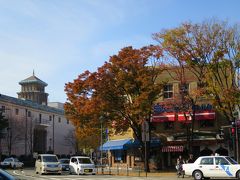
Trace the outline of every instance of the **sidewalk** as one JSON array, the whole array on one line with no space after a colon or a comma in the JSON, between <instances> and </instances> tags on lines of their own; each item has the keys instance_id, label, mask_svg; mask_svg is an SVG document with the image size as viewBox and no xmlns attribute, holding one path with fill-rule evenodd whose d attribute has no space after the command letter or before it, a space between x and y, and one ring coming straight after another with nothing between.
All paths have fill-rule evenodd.
<instances>
[{"instance_id":1,"label":"sidewalk","mask_svg":"<svg viewBox=\"0 0 240 180\"><path fill-rule=\"evenodd\" d=\"M138 171L140 170L125 169L121 168L122 169L118 169L110 168L112 169L104 168L102 169L98 169L97 174L101 175L101 174L117 176L126 176L143 177L169 177L175 177L177 176L177 172L172 170L173 171L165 171L149 172L146 173L146 172L142 170Z\"/></svg>"}]
</instances>

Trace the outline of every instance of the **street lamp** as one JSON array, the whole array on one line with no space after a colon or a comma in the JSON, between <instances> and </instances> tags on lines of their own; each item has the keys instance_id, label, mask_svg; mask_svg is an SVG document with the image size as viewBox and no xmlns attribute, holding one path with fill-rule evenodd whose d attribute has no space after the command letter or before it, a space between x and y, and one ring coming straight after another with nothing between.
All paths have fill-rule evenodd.
<instances>
[{"instance_id":1,"label":"street lamp","mask_svg":"<svg viewBox=\"0 0 240 180\"><path fill-rule=\"evenodd\" d=\"M52 145L52 138L49 138L49 151L53 150L52 149L51 147Z\"/></svg>"},{"instance_id":2,"label":"street lamp","mask_svg":"<svg viewBox=\"0 0 240 180\"><path fill-rule=\"evenodd\" d=\"M102 148L103 144L103 116L100 116L99 120L100 118L101 132L100 146L101 147L100 152L100 165L102 165L102 156L103 146Z\"/></svg>"},{"instance_id":3,"label":"street lamp","mask_svg":"<svg viewBox=\"0 0 240 180\"><path fill-rule=\"evenodd\" d=\"M11 155L12 143L12 132L10 127L8 127L7 130L8 146L8 155L10 156Z\"/></svg>"}]
</instances>

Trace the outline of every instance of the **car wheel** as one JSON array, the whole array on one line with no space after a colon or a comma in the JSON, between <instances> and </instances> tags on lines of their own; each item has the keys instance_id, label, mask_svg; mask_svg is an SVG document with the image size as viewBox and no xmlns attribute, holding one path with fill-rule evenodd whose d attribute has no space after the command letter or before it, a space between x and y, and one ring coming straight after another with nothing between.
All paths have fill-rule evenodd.
<instances>
[{"instance_id":1,"label":"car wheel","mask_svg":"<svg viewBox=\"0 0 240 180\"><path fill-rule=\"evenodd\" d=\"M203 175L201 171L197 170L195 172L194 170L193 176L195 180L201 180L203 177Z\"/></svg>"},{"instance_id":2,"label":"car wheel","mask_svg":"<svg viewBox=\"0 0 240 180\"><path fill-rule=\"evenodd\" d=\"M238 179L240 179L240 169L238 172L237 170L236 177Z\"/></svg>"},{"instance_id":3,"label":"car wheel","mask_svg":"<svg viewBox=\"0 0 240 180\"><path fill-rule=\"evenodd\" d=\"M16 165L12 165L12 169L16 169Z\"/></svg>"}]
</instances>

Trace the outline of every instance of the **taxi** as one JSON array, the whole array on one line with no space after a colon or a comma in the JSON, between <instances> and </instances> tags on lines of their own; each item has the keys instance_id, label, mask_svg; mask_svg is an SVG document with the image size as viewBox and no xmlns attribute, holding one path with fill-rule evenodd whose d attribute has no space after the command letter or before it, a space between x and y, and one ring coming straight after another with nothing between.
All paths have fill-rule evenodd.
<instances>
[{"instance_id":1,"label":"taxi","mask_svg":"<svg viewBox=\"0 0 240 180\"><path fill-rule=\"evenodd\" d=\"M204 178L235 178L240 179L240 164L238 164L235 160L228 156L201 156L193 163L191 163L183 164L183 170L185 175L192 176L196 180L200 180Z\"/></svg>"}]
</instances>

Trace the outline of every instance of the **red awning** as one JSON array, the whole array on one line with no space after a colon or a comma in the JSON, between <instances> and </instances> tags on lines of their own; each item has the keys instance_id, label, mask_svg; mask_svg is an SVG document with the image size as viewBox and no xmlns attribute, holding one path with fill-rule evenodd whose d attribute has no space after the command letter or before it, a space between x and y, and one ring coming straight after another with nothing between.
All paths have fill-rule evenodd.
<instances>
[{"instance_id":1,"label":"red awning","mask_svg":"<svg viewBox=\"0 0 240 180\"><path fill-rule=\"evenodd\" d=\"M200 111L195 113L195 120L214 120L215 118L215 112L211 110L207 110L209 111ZM184 113L178 113L178 121L186 121L186 119L184 115ZM189 113L185 113L187 118L187 121L191 121L191 117Z\"/></svg>"},{"instance_id":2,"label":"red awning","mask_svg":"<svg viewBox=\"0 0 240 180\"><path fill-rule=\"evenodd\" d=\"M167 112L159 114L154 114L152 117L152 121L150 122L160 122L175 121L177 119L179 121L183 122L183 121L187 123L187 122L191 122L192 118L189 113L190 112L185 113L185 115L184 114L183 112L176 113L172 112L165 113ZM215 111L211 110L207 110L209 111L199 111L195 113L195 120L215 120ZM187 121L186 119L187 116ZM186 118L185 116L186 115Z\"/></svg>"},{"instance_id":3,"label":"red awning","mask_svg":"<svg viewBox=\"0 0 240 180\"><path fill-rule=\"evenodd\" d=\"M163 146L162 148L162 152L183 152L183 148L184 150L183 146Z\"/></svg>"},{"instance_id":4,"label":"red awning","mask_svg":"<svg viewBox=\"0 0 240 180\"><path fill-rule=\"evenodd\" d=\"M152 121L150 122L164 122L171 121L175 121L175 113L169 112L171 113L166 113L156 114L152 116Z\"/></svg>"}]
</instances>

